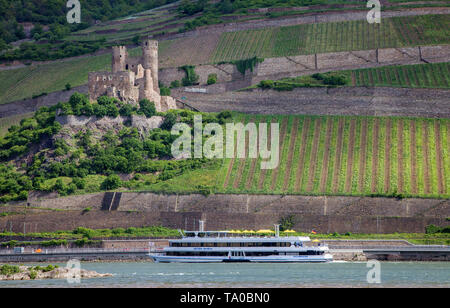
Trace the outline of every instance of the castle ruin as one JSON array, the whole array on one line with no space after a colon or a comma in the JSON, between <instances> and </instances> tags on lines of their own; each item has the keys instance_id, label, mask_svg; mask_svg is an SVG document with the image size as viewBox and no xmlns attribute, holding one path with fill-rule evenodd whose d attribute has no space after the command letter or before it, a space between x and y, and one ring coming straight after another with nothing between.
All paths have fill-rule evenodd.
<instances>
[{"instance_id":1,"label":"castle ruin","mask_svg":"<svg viewBox=\"0 0 450 308\"><path fill-rule=\"evenodd\" d=\"M121 101L136 105L140 100L145 99L154 102L157 111L162 112L172 109L177 109L176 100L169 96L161 96L158 81L158 41L152 40L145 40L142 45L142 57L130 58L125 46L117 46L113 47L112 58L112 68L111 72L91 72L88 77L89 95L90 100L95 100L99 97L105 95L119 99Z\"/></svg>"}]
</instances>

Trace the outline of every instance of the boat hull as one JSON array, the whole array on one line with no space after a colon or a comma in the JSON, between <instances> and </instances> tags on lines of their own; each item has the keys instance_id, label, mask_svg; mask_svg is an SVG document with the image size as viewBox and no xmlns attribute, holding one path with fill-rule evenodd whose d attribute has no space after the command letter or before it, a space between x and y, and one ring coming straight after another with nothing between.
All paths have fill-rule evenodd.
<instances>
[{"instance_id":1,"label":"boat hull","mask_svg":"<svg viewBox=\"0 0 450 308\"><path fill-rule=\"evenodd\" d=\"M332 256L328 254L323 255L325 256L276 256L278 255L263 257L244 257L238 258L197 256L188 257L180 256L153 255L149 255L152 260L157 263L161 262L162 263L242 263L246 262L259 263L323 263L332 261Z\"/></svg>"}]
</instances>

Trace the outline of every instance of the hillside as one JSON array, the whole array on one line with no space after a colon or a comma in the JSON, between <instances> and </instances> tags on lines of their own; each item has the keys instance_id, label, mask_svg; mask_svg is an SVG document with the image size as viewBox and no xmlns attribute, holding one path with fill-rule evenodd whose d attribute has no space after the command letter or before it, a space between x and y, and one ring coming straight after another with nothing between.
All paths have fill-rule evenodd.
<instances>
[{"instance_id":1,"label":"hillside","mask_svg":"<svg viewBox=\"0 0 450 308\"><path fill-rule=\"evenodd\" d=\"M160 68L177 67L210 63L217 63L250 58L254 56L265 58L353 50L362 50L380 48L448 44L450 35L449 14L444 15L431 15L385 18L381 24L369 24L364 20L308 24L285 27L271 27L261 30L250 30L200 35L196 37L181 38L161 41L159 53ZM85 57L14 69L0 70L0 104L31 97L43 93L48 93L64 89L67 83L73 87L87 83L87 72L110 69L110 53L96 56ZM131 56L140 54L140 49L132 49Z\"/></svg>"}]
</instances>

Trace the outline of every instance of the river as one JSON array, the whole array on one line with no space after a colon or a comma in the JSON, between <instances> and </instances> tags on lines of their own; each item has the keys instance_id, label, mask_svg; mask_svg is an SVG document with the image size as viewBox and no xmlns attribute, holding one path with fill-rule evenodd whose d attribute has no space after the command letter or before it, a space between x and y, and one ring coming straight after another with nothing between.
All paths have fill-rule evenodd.
<instances>
[{"instance_id":1,"label":"river","mask_svg":"<svg viewBox=\"0 0 450 308\"><path fill-rule=\"evenodd\" d=\"M199 287L331 287L450 287L450 262L380 262L380 276L381 283L368 284L367 279L368 268L366 262L338 262L318 264L259 264L237 263L202 264L170 264L146 262L109 262L87 263L81 262L81 268L96 271L100 273L112 273L113 277L90 279L82 279L80 283L69 283L65 280L15 281L6 281L0 282L0 287L182 287L186 288Z\"/></svg>"}]
</instances>

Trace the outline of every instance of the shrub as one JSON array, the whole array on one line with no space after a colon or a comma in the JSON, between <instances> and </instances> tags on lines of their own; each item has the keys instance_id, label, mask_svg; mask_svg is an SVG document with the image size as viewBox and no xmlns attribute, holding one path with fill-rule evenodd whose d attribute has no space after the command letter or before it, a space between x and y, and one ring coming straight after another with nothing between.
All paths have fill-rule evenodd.
<instances>
[{"instance_id":1,"label":"shrub","mask_svg":"<svg viewBox=\"0 0 450 308\"><path fill-rule=\"evenodd\" d=\"M72 183L75 184L78 189L84 189L86 185L86 183L85 179L77 177L76 177L72 179Z\"/></svg>"},{"instance_id":2,"label":"shrub","mask_svg":"<svg viewBox=\"0 0 450 308\"><path fill-rule=\"evenodd\" d=\"M195 66L189 65L185 65L187 66L182 66L180 69L184 70L186 75L182 80L183 87L184 86L189 86L193 85L198 84L198 81L199 77L195 72Z\"/></svg>"},{"instance_id":3,"label":"shrub","mask_svg":"<svg viewBox=\"0 0 450 308\"><path fill-rule=\"evenodd\" d=\"M171 91L170 88L163 86L164 87L160 87L160 95L163 96L169 96L171 95Z\"/></svg>"},{"instance_id":4,"label":"shrub","mask_svg":"<svg viewBox=\"0 0 450 308\"><path fill-rule=\"evenodd\" d=\"M0 266L0 274L3 275L10 275L21 272L19 266L13 265L3 264L5 265Z\"/></svg>"},{"instance_id":5,"label":"shrub","mask_svg":"<svg viewBox=\"0 0 450 308\"><path fill-rule=\"evenodd\" d=\"M110 175L103 181L101 185L101 189L106 190L110 190L119 188L122 184L121 180L119 176L115 174L111 174L113 175Z\"/></svg>"},{"instance_id":6,"label":"shrub","mask_svg":"<svg viewBox=\"0 0 450 308\"><path fill-rule=\"evenodd\" d=\"M173 125L176 123L176 119L177 119L176 115L173 113L168 113L165 118L162 124L161 123L161 128L167 130L171 130Z\"/></svg>"},{"instance_id":7,"label":"shrub","mask_svg":"<svg viewBox=\"0 0 450 308\"><path fill-rule=\"evenodd\" d=\"M171 82L170 87L171 88L178 88L182 85L181 84L179 80L175 80Z\"/></svg>"},{"instance_id":8,"label":"shrub","mask_svg":"<svg viewBox=\"0 0 450 308\"><path fill-rule=\"evenodd\" d=\"M217 74L210 74L208 75L207 84L210 85L217 83Z\"/></svg>"},{"instance_id":9,"label":"shrub","mask_svg":"<svg viewBox=\"0 0 450 308\"><path fill-rule=\"evenodd\" d=\"M270 80L262 80L258 85L259 88L266 89L270 89L274 87L274 81Z\"/></svg>"},{"instance_id":10,"label":"shrub","mask_svg":"<svg viewBox=\"0 0 450 308\"><path fill-rule=\"evenodd\" d=\"M295 224L295 216L291 214L287 216L281 218L279 222L280 226L280 231L284 231L287 230L292 229Z\"/></svg>"},{"instance_id":11,"label":"shrub","mask_svg":"<svg viewBox=\"0 0 450 308\"><path fill-rule=\"evenodd\" d=\"M65 86L66 91L67 91L71 90L71 84L69 83L68 82Z\"/></svg>"},{"instance_id":12,"label":"shrub","mask_svg":"<svg viewBox=\"0 0 450 308\"><path fill-rule=\"evenodd\" d=\"M30 270L29 275L30 279L32 280L36 279L37 276L37 272L34 270Z\"/></svg>"},{"instance_id":13,"label":"shrub","mask_svg":"<svg viewBox=\"0 0 450 308\"><path fill-rule=\"evenodd\" d=\"M143 113L146 117L151 117L155 115L156 115L156 108L154 103L146 99L144 99L139 102L140 107L139 111Z\"/></svg>"}]
</instances>

